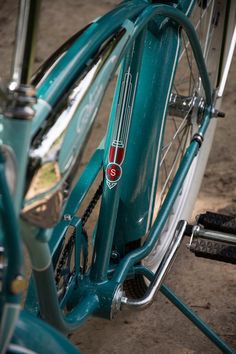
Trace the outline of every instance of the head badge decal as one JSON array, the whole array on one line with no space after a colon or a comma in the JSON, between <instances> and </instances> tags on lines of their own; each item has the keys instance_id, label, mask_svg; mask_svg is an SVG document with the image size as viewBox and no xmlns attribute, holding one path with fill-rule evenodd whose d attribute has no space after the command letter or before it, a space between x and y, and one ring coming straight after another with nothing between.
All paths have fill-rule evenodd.
<instances>
[{"instance_id":1,"label":"head badge decal","mask_svg":"<svg viewBox=\"0 0 236 354\"><path fill-rule=\"evenodd\" d=\"M124 144L120 141L113 141L113 142L110 148L109 157L109 162L106 168L106 180L107 184L110 189L113 188L121 177L122 173L122 169L121 165L123 161L124 155Z\"/></svg>"},{"instance_id":2,"label":"head badge decal","mask_svg":"<svg viewBox=\"0 0 236 354\"><path fill-rule=\"evenodd\" d=\"M116 113L115 125L113 133L113 137L109 152L108 161L105 172L106 184L111 189L116 186L122 175L122 168L121 166L124 160L125 153L129 131L130 124L131 118L131 114L133 107L133 103L135 95L137 80L137 75L136 77L135 84L133 88L132 81L132 76L130 73L130 67L125 75L122 83Z\"/></svg>"}]
</instances>

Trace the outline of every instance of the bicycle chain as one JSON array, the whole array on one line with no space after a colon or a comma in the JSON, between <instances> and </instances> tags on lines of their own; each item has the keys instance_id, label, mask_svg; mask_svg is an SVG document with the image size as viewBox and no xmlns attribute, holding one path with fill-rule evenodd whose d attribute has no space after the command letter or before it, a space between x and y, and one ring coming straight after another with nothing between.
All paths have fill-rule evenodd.
<instances>
[{"instance_id":1,"label":"bicycle chain","mask_svg":"<svg viewBox=\"0 0 236 354\"><path fill-rule=\"evenodd\" d=\"M75 244L75 230L70 237L66 245L65 246L58 264L56 271L55 280L57 285L58 285L62 275L62 270L66 262L67 258ZM82 227L82 231L84 234L87 239L87 233L84 227L92 213L95 207L101 196L103 189L103 181L102 181L99 186L92 198L81 219Z\"/></svg>"}]
</instances>

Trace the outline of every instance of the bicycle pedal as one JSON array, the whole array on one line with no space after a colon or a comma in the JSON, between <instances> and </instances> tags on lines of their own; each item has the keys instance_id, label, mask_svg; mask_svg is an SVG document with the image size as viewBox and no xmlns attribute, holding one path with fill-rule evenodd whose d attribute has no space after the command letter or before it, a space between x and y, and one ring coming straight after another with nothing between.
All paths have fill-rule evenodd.
<instances>
[{"instance_id":1,"label":"bicycle pedal","mask_svg":"<svg viewBox=\"0 0 236 354\"><path fill-rule=\"evenodd\" d=\"M193 226L189 224L186 228L185 234L191 237L190 241L189 248L196 256L211 259L225 262L229 263L236 264L236 217L220 214L209 212L205 212L207 213L199 215L198 220L197 219L198 224Z\"/></svg>"},{"instance_id":2,"label":"bicycle pedal","mask_svg":"<svg viewBox=\"0 0 236 354\"><path fill-rule=\"evenodd\" d=\"M198 220L198 224L202 225L205 228L217 231L219 231L232 234L236 234L236 216L232 216L221 214L211 212L207 212L199 215Z\"/></svg>"},{"instance_id":3,"label":"bicycle pedal","mask_svg":"<svg viewBox=\"0 0 236 354\"><path fill-rule=\"evenodd\" d=\"M230 245L227 243L212 240L204 239L200 237L196 238L190 245L190 251L194 253L196 255L194 256L220 261L233 264L236 264L236 246Z\"/></svg>"}]
</instances>

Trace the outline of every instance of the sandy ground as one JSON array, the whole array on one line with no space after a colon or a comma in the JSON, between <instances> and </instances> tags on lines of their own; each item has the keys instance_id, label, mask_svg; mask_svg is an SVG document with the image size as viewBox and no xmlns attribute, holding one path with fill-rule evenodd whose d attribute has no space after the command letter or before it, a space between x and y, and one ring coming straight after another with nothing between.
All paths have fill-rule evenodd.
<instances>
[{"instance_id":1,"label":"sandy ground","mask_svg":"<svg viewBox=\"0 0 236 354\"><path fill-rule=\"evenodd\" d=\"M220 353L203 334L194 328L191 324L162 294L158 294L152 306L144 312L132 313L128 312L120 313L115 320L111 321L91 318L77 333L72 336L72 340L85 354L104 353L145 353L150 354L159 353L163 354L172 353ZM188 305L200 315L226 340L236 349L236 312L235 307L236 283L235 266L196 258L188 252L183 244L173 267L166 280L167 284L180 296L185 300ZM227 84L222 109L227 113L227 117L219 122L213 147L197 203L195 213L206 210L212 210L232 214L236 212L236 157L235 153L236 141L236 124L235 119L236 97L235 93L236 57L234 59L230 74L230 79ZM36 60L36 64L40 63L70 35L76 31L93 18L99 16L118 1L112 0L89 1L75 0L60 0L54 1L44 0L42 4L42 13L38 46ZM9 72L17 5L14 0L0 1L0 76L4 79L8 78ZM97 128L102 128L102 123L97 123Z\"/></svg>"}]
</instances>

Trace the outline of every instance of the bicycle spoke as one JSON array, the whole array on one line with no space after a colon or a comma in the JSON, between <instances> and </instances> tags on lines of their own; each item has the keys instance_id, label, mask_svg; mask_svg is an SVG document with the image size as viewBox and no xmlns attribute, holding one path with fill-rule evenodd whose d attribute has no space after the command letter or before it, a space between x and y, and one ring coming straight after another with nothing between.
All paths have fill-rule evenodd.
<instances>
[{"instance_id":1,"label":"bicycle spoke","mask_svg":"<svg viewBox=\"0 0 236 354\"><path fill-rule=\"evenodd\" d=\"M190 126L189 125L185 125L182 130L182 135L180 138L181 141L184 141L183 147L181 143L179 146L179 149L176 150L172 161L171 162L171 167L169 171L168 172L167 165L167 164L165 160L163 160L163 164L165 175L165 182L160 193L160 197L161 203L161 205L163 201L163 197L166 195L165 191L167 187L170 187L171 183L171 176L172 176L176 166L179 160L180 161L181 160L184 154L186 145L187 144L188 136L189 136L188 131Z\"/></svg>"},{"instance_id":2,"label":"bicycle spoke","mask_svg":"<svg viewBox=\"0 0 236 354\"><path fill-rule=\"evenodd\" d=\"M189 57L188 50L186 48L186 41L184 36L183 35L183 40L186 54L186 58L190 69L190 87L191 85L191 80L193 80L193 83L195 87L195 79L193 75L191 61ZM189 94L190 96L190 92L189 90Z\"/></svg>"},{"instance_id":3,"label":"bicycle spoke","mask_svg":"<svg viewBox=\"0 0 236 354\"><path fill-rule=\"evenodd\" d=\"M175 140L178 134L180 134L185 128L185 126L181 126L181 129L178 130L177 134L175 134L169 143L165 145L162 149L162 152L165 151L165 153L162 157L160 164L160 166L161 166L165 159L168 153L172 146L175 142Z\"/></svg>"},{"instance_id":4,"label":"bicycle spoke","mask_svg":"<svg viewBox=\"0 0 236 354\"><path fill-rule=\"evenodd\" d=\"M172 121L174 125L174 127L177 133L178 128L175 120L175 119L172 120ZM181 146L181 140L179 134L177 134L177 139L179 143L180 148Z\"/></svg>"}]
</instances>

